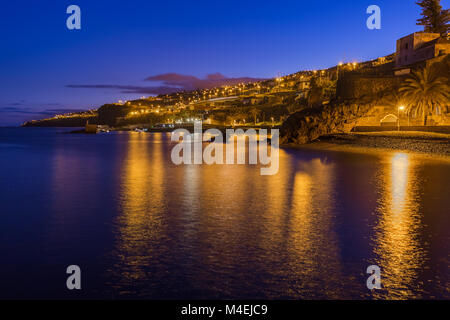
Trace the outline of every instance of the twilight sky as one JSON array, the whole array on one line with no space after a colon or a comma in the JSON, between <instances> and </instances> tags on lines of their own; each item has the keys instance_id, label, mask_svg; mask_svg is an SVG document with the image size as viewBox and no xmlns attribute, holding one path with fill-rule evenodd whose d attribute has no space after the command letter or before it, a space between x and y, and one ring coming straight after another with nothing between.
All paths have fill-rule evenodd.
<instances>
[{"instance_id":1,"label":"twilight sky","mask_svg":"<svg viewBox=\"0 0 450 320\"><path fill-rule=\"evenodd\" d=\"M224 77L237 78L243 77L268 78L301 70L329 67L341 61L363 61L395 52L395 40L422 28L415 25L421 9L412 0L310 0L278 1L252 0L205 1L99 0L80 0L62 1L41 0L37 1L3 1L0 11L0 125L19 125L26 120L46 117L70 109L77 110L98 107L104 103L135 98L153 93L170 91L170 86L201 86ZM71 3L81 7L81 30L67 30L66 25L66 9ZM381 7L382 30L368 30L366 8L373 3ZM442 5L447 9L449 0L443 0Z\"/></svg>"}]
</instances>

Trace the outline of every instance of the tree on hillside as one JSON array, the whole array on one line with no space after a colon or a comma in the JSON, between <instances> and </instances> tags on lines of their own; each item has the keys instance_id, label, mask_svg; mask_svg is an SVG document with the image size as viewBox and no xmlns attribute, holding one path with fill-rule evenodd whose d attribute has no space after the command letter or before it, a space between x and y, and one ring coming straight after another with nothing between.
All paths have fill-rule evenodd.
<instances>
[{"instance_id":1,"label":"tree on hillside","mask_svg":"<svg viewBox=\"0 0 450 320\"><path fill-rule=\"evenodd\" d=\"M430 66L421 70L415 72L408 78L400 89L401 92L408 103L408 113L412 111L417 114L421 114L423 119L423 125L426 125L427 121L427 116L432 113L435 108L441 108L449 104L450 100L450 87L448 83L448 78L436 76L436 72L432 72Z\"/></svg>"},{"instance_id":2,"label":"tree on hillside","mask_svg":"<svg viewBox=\"0 0 450 320\"><path fill-rule=\"evenodd\" d=\"M449 22L450 22L450 9L443 9L440 3L440 0L423 0L419 2L415 2L422 8L421 18L417 20L417 25L421 25L424 26L424 32L438 33L443 35L449 32L450 28Z\"/></svg>"},{"instance_id":3,"label":"tree on hillside","mask_svg":"<svg viewBox=\"0 0 450 320\"><path fill-rule=\"evenodd\" d=\"M262 112L259 109L253 108L250 110L250 114L254 117L254 123L256 126L257 120L257 116Z\"/></svg>"},{"instance_id":4,"label":"tree on hillside","mask_svg":"<svg viewBox=\"0 0 450 320\"><path fill-rule=\"evenodd\" d=\"M227 116L226 121L228 123L233 127L234 127L240 122L244 119L245 119L245 115L238 113L232 113Z\"/></svg>"}]
</instances>

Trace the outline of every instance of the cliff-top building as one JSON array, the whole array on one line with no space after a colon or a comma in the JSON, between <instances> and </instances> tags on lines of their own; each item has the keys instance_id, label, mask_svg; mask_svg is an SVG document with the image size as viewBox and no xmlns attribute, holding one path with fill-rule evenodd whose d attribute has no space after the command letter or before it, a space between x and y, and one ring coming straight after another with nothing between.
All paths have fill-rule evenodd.
<instances>
[{"instance_id":1,"label":"cliff-top building","mask_svg":"<svg viewBox=\"0 0 450 320\"><path fill-rule=\"evenodd\" d=\"M439 33L431 33L417 32L397 40L396 57L395 59L396 67L401 67L434 58L438 56L450 53L450 42L449 35L441 37Z\"/></svg>"}]
</instances>

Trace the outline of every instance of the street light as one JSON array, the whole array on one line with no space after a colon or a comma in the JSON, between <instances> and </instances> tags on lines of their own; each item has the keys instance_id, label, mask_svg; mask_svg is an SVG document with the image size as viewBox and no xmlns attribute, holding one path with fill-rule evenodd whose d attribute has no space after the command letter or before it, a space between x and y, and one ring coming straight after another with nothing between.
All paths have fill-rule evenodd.
<instances>
[{"instance_id":1,"label":"street light","mask_svg":"<svg viewBox=\"0 0 450 320\"><path fill-rule=\"evenodd\" d=\"M343 62L339 62L337 66L337 74L336 79L338 82L339 78L339 66L340 68L343 64Z\"/></svg>"},{"instance_id":2,"label":"street light","mask_svg":"<svg viewBox=\"0 0 450 320\"><path fill-rule=\"evenodd\" d=\"M400 131L400 111L402 111L406 108L403 106L399 106L398 109L398 119L397 117L398 123L398 131Z\"/></svg>"}]
</instances>

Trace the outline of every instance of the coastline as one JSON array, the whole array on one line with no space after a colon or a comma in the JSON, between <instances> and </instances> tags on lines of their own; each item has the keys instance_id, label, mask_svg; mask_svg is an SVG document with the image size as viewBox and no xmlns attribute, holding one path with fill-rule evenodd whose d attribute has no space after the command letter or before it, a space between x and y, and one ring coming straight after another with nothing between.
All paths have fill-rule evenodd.
<instances>
[{"instance_id":1,"label":"coastline","mask_svg":"<svg viewBox=\"0 0 450 320\"><path fill-rule=\"evenodd\" d=\"M411 153L427 157L439 158L440 159L450 161L450 134L445 134L421 132L370 132L366 133L346 133L326 135L311 143L303 145L286 145L293 148L306 149L323 150L345 152L379 154L397 152Z\"/></svg>"},{"instance_id":2,"label":"coastline","mask_svg":"<svg viewBox=\"0 0 450 320\"><path fill-rule=\"evenodd\" d=\"M450 134L416 131L382 131L380 132L361 132L330 134L321 137L313 142L301 145L295 144L280 144L280 147L286 147L296 149L302 149L323 150L341 152L363 153L380 154L396 152L411 153L427 157L439 158L450 161ZM245 130L250 129L277 129L278 127L236 126L235 128L223 126L218 128L223 134L228 129L241 129ZM147 133L168 132L172 132L175 128L149 128ZM91 133L86 133L82 127L77 130L67 131L66 134L93 134ZM121 127L123 128L109 128L114 132L122 132L133 131L132 128ZM180 128L193 132L193 126L180 126ZM202 128L203 133L210 128L210 126L206 126ZM65 126L60 128L68 129Z\"/></svg>"}]
</instances>

